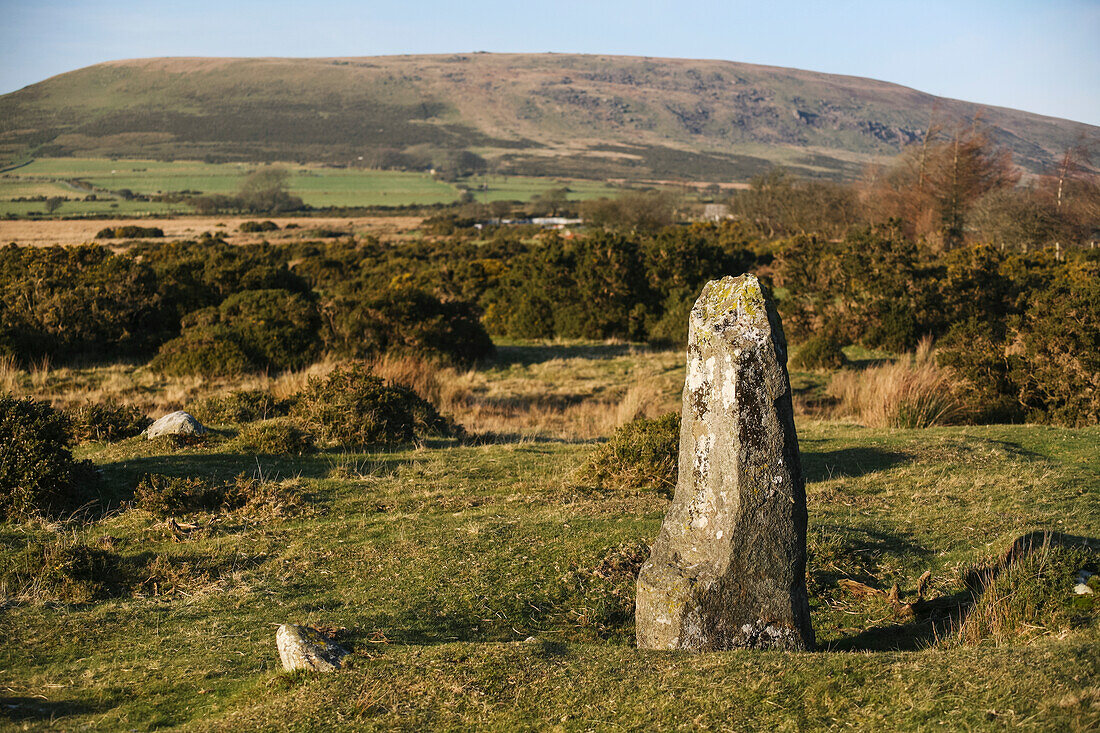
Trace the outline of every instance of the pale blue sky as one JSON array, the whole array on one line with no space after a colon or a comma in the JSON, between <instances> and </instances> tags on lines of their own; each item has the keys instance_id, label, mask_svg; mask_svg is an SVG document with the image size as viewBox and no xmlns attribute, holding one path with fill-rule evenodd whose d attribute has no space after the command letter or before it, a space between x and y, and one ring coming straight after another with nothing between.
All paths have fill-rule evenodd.
<instances>
[{"instance_id":1,"label":"pale blue sky","mask_svg":"<svg viewBox=\"0 0 1100 733\"><path fill-rule=\"evenodd\" d=\"M1100 0L910 0L795 2L791 0L710 2L655 0L559 0L555 2L406 0L393 2L178 0L173 3L95 0L17 2L0 0L0 93L6 93L58 73L112 59L159 56L331 56L488 51L599 53L723 59L870 77L907 85L930 93L1100 124Z\"/></svg>"}]
</instances>

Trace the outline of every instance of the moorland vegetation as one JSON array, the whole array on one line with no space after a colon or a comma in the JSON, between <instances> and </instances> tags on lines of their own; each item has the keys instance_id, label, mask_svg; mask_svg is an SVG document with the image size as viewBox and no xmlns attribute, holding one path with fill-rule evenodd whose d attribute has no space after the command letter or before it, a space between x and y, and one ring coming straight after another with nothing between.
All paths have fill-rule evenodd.
<instances>
[{"instance_id":1,"label":"moorland vegetation","mask_svg":"<svg viewBox=\"0 0 1100 733\"><path fill-rule=\"evenodd\" d=\"M843 347L856 346L893 353L914 352L923 338L936 341L937 382L951 385L966 405L942 412L956 420L995 422L1026 420L1093 425L1100 417L1100 252L1088 244L1096 234L1100 185L1068 156L1054 175L1025 187L1017 185L1007 160L974 128L958 129L953 136L928 141L889 169L851 186L800 180L778 172L762 177L731 201L736 219L677 225L675 200L663 191L571 204L563 196L542 202L558 210L575 205L595 223L578 236L480 221L481 203L425 221L422 238L396 243L353 235L311 240L308 231L288 243L230 246L213 234L196 241L134 243L118 253L92 244L75 248L0 249L0 350L28 364L41 359L151 359L150 368L165 374L219 376L301 369L323 357L365 359L398 352L468 366L492 354L492 337L616 339L682 346L688 310L704 282L726 273L754 271L773 288L791 342L806 344L797 357L804 368L843 368ZM1021 222L1031 222L1028 238L1020 240Z\"/></svg>"},{"instance_id":2,"label":"moorland vegetation","mask_svg":"<svg viewBox=\"0 0 1100 733\"><path fill-rule=\"evenodd\" d=\"M429 222L413 241L303 234L279 244L228 245L220 239L0 250L0 386L0 534L0 622L19 645L0 645L1 714L14 723L59 727L368 728L677 727L933 728L1095 729L1100 579L1097 461L1100 256L1087 246L1087 181L1078 178L1013 189L1006 178L974 195L925 189L917 179L886 177L899 195L876 199L851 188L768 175L732 202L739 220L678 225L659 192L604 203L601 223L576 236L479 222L462 211ZM633 649L635 581L675 485L685 322L693 298L706 280L747 269L772 286L791 344L791 375L810 515L807 578L820 653L653 654ZM313 623L354 651L343 670L327 677L277 673L272 623ZM999 240L974 223L991 194L1054 213L1026 242ZM148 416L183 408L209 425L201 437L145 439ZM916 220L889 207L917 195Z\"/></svg>"}]
</instances>

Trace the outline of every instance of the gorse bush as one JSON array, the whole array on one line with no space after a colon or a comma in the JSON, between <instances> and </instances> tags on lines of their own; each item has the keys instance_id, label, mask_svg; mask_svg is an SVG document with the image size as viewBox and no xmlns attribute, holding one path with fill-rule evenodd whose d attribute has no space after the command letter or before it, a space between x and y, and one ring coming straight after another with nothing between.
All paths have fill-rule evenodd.
<instances>
[{"instance_id":1,"label":"gorse bush","mask_svg":"<svg viewBox=\"0 0 1100 733\"><path fill-rule=\"evenodd\" d=\"M308 366L320 352L319 330L320 320L315 304L299 294L281 290L256 290L233 294L219 305L194 312L185 317L181 336L163 345L151 364L153 370L175 375L229 376L251 371L296 369Z\"/></svg>"},{"instance_id":2,"label":"gorse bush","mask_svg":"<svg viewBox=\"0 0 1100 733\"><path fill-rule=\"evenodd\" d=\"M230 334L223 332L195 333L166 342L150 363L151 370L170 376L231 376L260 371L261 367Z\"/></svg>"},{"instance_id":3,"label":"gorse bush","mask_svg":"<svg viewBox=\"0 0 1100 733\"><path fill-rule=\"evenodd\" d=\"M161 350L153 366L165 373L210 376L299 368L326 351L338 356L373 360L388 352L468 365L492 354L488 332L519 338L615 338L683 346L688 313L705 281L750 270L774 279L776 300L791 342L807 344L803 356L819 368L836 368L839 354L823 339L898 352L914 350L924 335L941 343L940 360L981 404L973 419L1091 424L1100 421L1097 305L1098 257L1073 248L1058 259L1044 251L1007 253L990 246L963 246L941 253L906 235L904 223L853 226L771 242L760 237L805 231L764 211L762 220L596 232L568 238L501 227L473 238L385 243L369 238L232 246L212 235L193 242L135 242L125 255L101 247L0 249L0 351L26 366L48 356L54 361L146 357Z\"/></svg>"},{"instance_id":4,"label":"gorse bush","mask_svg":"<svg viewBox=\"0 0 1100 733\"><path fill-rule=\"evenodd\" d=\"M668 497L672 496L677 480L680 431L680 414L673 412L655 419L640 418L627 423L618 429L606 444L599 446L578 472L576 479L579 483L612 490L651 490Z\"/></svg>"},{"instance_id":5,"label":"gorse bush","mask_svg":"<svg viewBox=\"0 0 1100 733\"><path fill-rule=\"evenodd\" d=\"M279 230L279 225L270 220L259 221L251 220L243 222L239 225L238 230L243 233L259 233Z\"/></svg>"},{"instance_id":6,"label":"gorse bush","mask_svg":"<svg viewBox=\"0 0 1100 733\"><path fill-rule=\"evenodd\" d=\"M163 229L156 227L143 227L135 225L123 225L123 226L103 228L95 236L96 239L126 239L149 238L161 238L165 236Z\"/></svg>"},{"instance_id":7,"label":"gorse bush","mask_svg":"<svg viewBox=\"0 0 1100 733\"><path fill-rule=\"evenodd\" d=\"M231 443L233 448L244 452L267 455L303 455L315 452L317 448L313 436L291 421L284 419L277 419L246 425Z\"/></svg>"},{"instance_id":8,"label":"gorse bush","mask_svg":"<svg viewBox=\"0 0 1100 733\"><path fill-rule=\"evenodd\" d=\"M177 516L195 512L237 508L244 503L235 487L237 486L224 483L215 484L197 477L175 477L158 474L146 474L134 491L134 506L158 516Z\"/></svg>"},{"instance_id":9,"label":"gorse bush","mask_svg":"<svg viewBox=\"0 0 1100 733\"><path fill-rule=\"evenodd\" d=\"M0 248L0 355L11 354L24 365L45 357L58 361L67 361L80 358L115 358L147 355L176 329L178 324L159 291L155 273L148 265L98 246L23 248L12 245Z\"/></svg>"},{"instance_id":10,"label":"gorse bush","mask_svg":"<svg viewBox=\"0 0 1100 733\"><path fill-rule=\"evenodd\" d=\"M1074 263L1064 268L1047 289L1036 293L1031 299L1018 330L1019 358L1011 375L1019 390L1019 401L1028 406L1028 418L1079 426L1100 423L1100 261Z\"/></svg>"},{"instance_id":11,"label":"gorse bush","mask_svg":"<svg viewBox=\"0 0 1100 733\"><path fill-rule=\"evenodd\" d=\"M1044 260L1019 262L988 249L978 252L982 259L969 265L970 278L1006 302L1003 306L953 325L944 340L938 360L967 385L980 419L1005 421L1028 420L1079 426L1100 423L1100 262L1083 259L1060 265Z\"/></svg>"},{"instance_id":12,"label":"gorse bush","mask_svg":"<svg viewBox=\"0 0 1100 733\"><path fill-rule=\"evenodd\" d=\"M49 515L77 508L99 497L100 481L97 471L90 462L74 460L68 446L70 440L69 423L64 414L43 402L0 395L0 517L12 519L42 514Z\"/></svg>"},{"instance_id":13,"label":"gorse bush","mask_svg":"<svg viewBox=\"0 0 1100 733\"><path fill-rule=\"evenodd\" d=\"M93 441L112 442L136 436L146 429L153 421L135 407L98 404L80 405L66 411L70 424L71 438L78 443Z\"/></svg>"},{"instance_id":14,"label":"gorse bush","mask_svg":"<svg viewBox=\"0 0 1100 733\"><path fill-rule=\"evenodd\" d=\"M462 430L450 420L440 415L433 406L408 387L386 383L361 364L338 368L324 378L311 378L292 409L292 415L323 440L348 447L359 448L406 443L427 437L461 436Z\"/></svg>"},{"instance_id":15,"label":"gorse bush","mask_svg":"<svg viewBox=\"0 0 1100 733\"><path fill-rule=\"evenodd\" d=\"M837 338L830 334L820 334L809 339L802 344L791 361L791 366L801 369L816 370L833 370L842 368L848 364L848 360Z\"/></svg>"},{"instance_id":16,"label":"gorse bush","mask_svg":"<svg viewBox=\"0 0 1100 733\"><path fill-rule=\"evenodd\" d=\"M493 355L493 343L481 322L477 310L468 303L457 301L445 302L425 292L412 288L387 289L376 297L364 299L347 296L334 299L325 306L328 328L327 346L337 355L354 358L368 358L390 353L429 357L440 357L459 363L472 363Z\"/></svg>"},{"instance_id":17,"label":"gorse bush","mask_svg":"<svg viewBox=\"0 0 1100 733\"><path fill-rule=\"evenodd\" d=\"M278 399L265 390L254 390L237 390L224 394L205 397L190 405L187 411L203 424L239 424L289 415L290 402Z\"/></svg>"}]
</instances>

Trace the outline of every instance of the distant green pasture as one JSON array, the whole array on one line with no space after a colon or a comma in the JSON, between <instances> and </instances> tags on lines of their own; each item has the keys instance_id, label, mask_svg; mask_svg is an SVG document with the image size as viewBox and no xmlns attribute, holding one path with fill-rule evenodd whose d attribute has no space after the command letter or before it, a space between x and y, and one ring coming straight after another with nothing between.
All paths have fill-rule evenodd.
<instances>
[{"instance_id":1,"label":"distant green pasture","mask_svg":"<svg viewBox=\"0 0 1100 733\"><path fill-rule=\"evenodd\" d=\"M125 217L149 215L163 215L171 213L187 213L191 211L190 207L182 204L170 204L159 202L115 200L100 200L89 202L81 200L64 202L53 216L64 216L107 215ZM33 212L45 214L45 204L41 202L18 202L0 198L0 217L10 214L20 217L27 217Z\"/></svg>"},{"instance_id":2,"label":"distant green pasture","mask_svg":"<svg viewBox=\"0 0 1100 733\"><path fill-rule=\"evenodd\" d=\"M0 215L11 213L22 216L32 211L45 211L42 202L12 202L14 198L42 195L80 198L86 193L65 182L76 179L102 191L128 190L145 195L194 190L206 194L233 194L254 165L241 163L166 162L149 160L78 158L41 158L0 176ZM330 207L425 205L455 202L462 193L457 185L435 179L427 173L333 168L287 164L286 168L291 171L290 190L312 207ZM601 182L510 176L482 176L464 180L478 201L513 200L525 201L550 189L568 188L570 200L583 200L615 194L615 189ZM186 206L149 202L114 201L67 201L57 213L64 215L115 213L128 215L188 210Z\"/></svg>"},{"instance_id":3,"label":"distant green pasture","mask_svg":"<svg viewBox=\"0 0 1100 733\"><path fill-rule=\"evenodd\" d=\"M605 183L594 181L584 181L514 176L480 176L465 181L479 202L488 202L498 200L514 200L525 201L548 190L564 188L569 189L568 200L587 200L603 196L614 197L617 190ZM479 190L482 184L487 185L487 190Z\"/></svg>"}]
</instances>

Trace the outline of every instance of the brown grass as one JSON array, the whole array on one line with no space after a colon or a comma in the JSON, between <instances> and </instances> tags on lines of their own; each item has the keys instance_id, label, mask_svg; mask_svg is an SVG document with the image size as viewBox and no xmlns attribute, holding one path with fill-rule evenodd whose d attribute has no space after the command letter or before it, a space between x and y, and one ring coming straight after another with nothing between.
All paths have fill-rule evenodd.
<instances>
[{"instance_id":1,"label":"brown grass","mask_svg":"<svg viewBox=\"0 0 1100 733\"><path fill-rule=\"evenodd\" d=\"M948 371L938 366L934 361L931 340L925 337L914 354L905 354L894 362L861 370L844 369L833 375L826 392L837 401L835 417L853 419L869 427L920 428L961 422L966 417L966 411L956 392L956 387Z\"/></svg>"},{"instance_id":2,"label":"brown grass","mask_svg":"<svg viewBox=\"0 0 1100 733\"><path fill-rule=\"evenodd\" d=\"M301 237L303 230L318 228L342 229L360 234L370 234L383 239L397 238L419 226L423 219L415 216L394 216L339 218L281 217L273 219L283 228L289 223L296 223L300 229L261 233L242 233L237 230L241 222L265 217L214 216L182 216L171 218L138 218L47 220L0 220L0 242L32 246L72 245L95 241L95 234L103 228L130 225L161 228L165 234L165 240L195 239L205 232L220 233L230 244L242 244L263 241L277 242ZM108 245L119 244L112 240L97 240Z\"/></svg>"},{"instance_id":3,"label":"brown grass","mask_svg":"<svg viewBox=\"0 0 1100 733\"><path fill-rule=\"evenodd\" d=\"M368 362L373 372L384 379L409 386L472 434L586 440L609 435L614 429L636 417L656 417L677 407L682 382L681 353L641 350L606 359L560 358L524 365L502 365L480 370L458 369L410 356L385 355ZM152 418L186 407L202 398L237 390L262 389L283 400L303 390L311 377L323 377L337 367L338 361L326 358L302 370L269 375L257 374L234 378L164 377L140 365L116 364L93 367L52 367L46 362L23 371L10 359L0 359L0 389L21 396L47 400L61 409L94 403L134 406Z\"/></svg>"}]
</instances>

